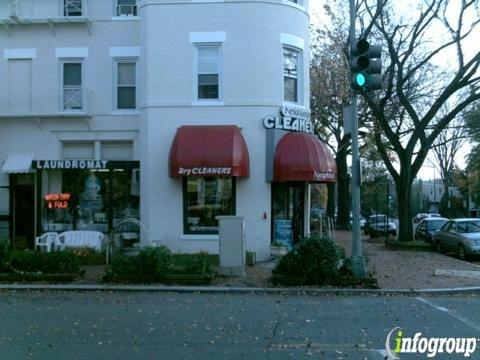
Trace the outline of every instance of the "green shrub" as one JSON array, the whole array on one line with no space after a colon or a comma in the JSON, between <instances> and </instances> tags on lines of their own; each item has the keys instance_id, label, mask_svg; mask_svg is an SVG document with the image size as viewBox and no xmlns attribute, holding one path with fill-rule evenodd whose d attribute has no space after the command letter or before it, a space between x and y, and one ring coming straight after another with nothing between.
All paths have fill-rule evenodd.
<instances>
[{"instance_id":1,"label":"green shrub","mask_svg":"<svg viewBox=\"0 0 480 360\"><path fill-rule=\"evenodd\" d=\"M139 275L147 277L160 277L166 275L171 261L171 253L169 249L165 246L161 246L159 247L146 247L141 250L136 259L136 270Z\"/></svg>"},{"instance_id":2,"label":"green shrub","mask_svg":"<svg viewBox=\"0 0 480 360\"><path fill-rule=\"evenodd\" d=\"M273 273L277 275L283 275L296 277L305 285L325 285L334 284L339 275L338 264L340 257L339 247L329 238L325 236L320 237L313 236L302 240L291 251L281 258Z\"/></svg>"},{"instance_id":3,"label":"green shrub","mask_svg":"<svg viewBox=\"0 0 480 360\"><path fill-rule=\"evenodd\" d=\"M196 274L203 275L212 273L210 261L208 255L204 253L197 254L193 254L187 258L185 269L185 273L190 274Z\"/></svg>"},{"instance_id":4,"label":"green shrub","mask_svg":"<svg viewBox=\"0 0 480 360\"><path fill-rule=\"evenodd\" d=\"M5 271L5 261L7 260L8 256L9 253L11 249L10 245L8 241L3 239L1 240L0 241L0 272Z\"/></svg>"},{"instance_id":5,"label":"green shrub","mask_svg":"<svg viewBox=\"0 0 480 360\"><path fill-rule=\"evenodd\" d=\"M110 265L107 271L107 275L132 275L136 273L135 258L123 255L117 255L112 258Z\"/></svg>"},{"instance_id":6,"label":"green shrub","mask_svg":"<svg viewBox=\"0 0 480 360\"><path fill-rule=\"evenodd\" d=\"M31 250L26 250L22 251L10 251L5 261L5 269L11 272L39 272L49 274L61 274L80 273L80 268L78 260L72 253L62 251L57 252L43 253Z\"/></svg>"}]
</instances>

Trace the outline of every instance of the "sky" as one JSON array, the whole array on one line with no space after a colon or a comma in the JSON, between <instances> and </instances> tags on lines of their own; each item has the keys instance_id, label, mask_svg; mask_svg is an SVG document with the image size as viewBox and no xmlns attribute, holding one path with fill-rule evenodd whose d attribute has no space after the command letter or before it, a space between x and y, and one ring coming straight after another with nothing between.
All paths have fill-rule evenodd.
<instances>
[{"instance_id":1,"label":"sky","mask_svg":"<svg viewBox=\"0 0 480 360\"><path fill-rule=\"evenodd\" d=\"M434 168L434 158L433 154L429 154L428 159L424 162L424 166L420 170L417 177L424 180L437 179L439 178L439 170ZM309 4L310 10L310 22L313 24L320 24L325 19L322 19L323 10L322 9L326 1L324 0L310 0ZM466 159L471 149L471 145L467 144L460 150L456 157L456 161L457 165L462 169L464 169L466 165Z\"/></svg>"}]
</instances>

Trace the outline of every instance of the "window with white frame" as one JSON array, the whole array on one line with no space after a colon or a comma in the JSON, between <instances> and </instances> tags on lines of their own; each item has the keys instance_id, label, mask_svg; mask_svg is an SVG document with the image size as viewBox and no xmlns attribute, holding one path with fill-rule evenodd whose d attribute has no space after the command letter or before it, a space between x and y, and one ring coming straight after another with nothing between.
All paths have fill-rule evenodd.
<instances>
[{"instance_id":1,"label":"window with white frame","mask_svg":"<svg viewBox=\"0 0 480 360\"><path fill-rule=\"evenodd\" d=\"M64 62L63 64L62 79L63 83L62 94L62 106L63 110L83 110L83 100L82 77L82 62Z\"/></svg>"},{"instance_id":2,"label":"window with white frame","mask_svg":"<svg viewBox=\"0 0 480 360\"><path fill-rule=\"evenodd\" d=\"M116 11L116 16L137 16L137 1L135 0L116 0L116 6L115 13Z\"/></svg>"},{"instance_id":3,"label":"window with white frame","mask_svg":"<svg viewBox=\"0 0 480 360\"><path fill-rule=\"evenodd\" d=\"M62 158L68 160L72 159L79 160L89 160L95 158L95 145L94 141L63 141L62 144Z\"/></svg>"},{"instance_id":4,"label":"window with white frame","mask_svg":"<svg viewBox=\"0 0 480 360\"><path fill-rule=\"evenodd\" d=\"M220 45L203 45L201 46L197 46L197 56L198 60L197 67L197 98L200 100L216 100L220 99L219 83L220 63Z\"/></svg>"},{"instance_id":5,"label":"window with white frame","mask_svg":"<svg viewBox=\"0 0 480 360\"><path fill-rule=\"evenodd\" d=\"M129 109L136 109L136 77L137 79L136 70L136 62L131 60L121 61L116 61L116 108L120 110Z\"/></svg>"},{"instance_id":6,"label":"window with white frame","mask_svg":"<svg viewBox=\"0 0 480 360\"><path fill-rule=\"evenodd\" d=\"M82 1L84 0L64 0L63 3L63 12L64 16L69 17L82 16Z\"/></svg>"},{"instance_id":7,"label":"window with white frame","mask_svg":"<svg viewBox=\"0 0 480 360\"><path fill-rule=\"evenodd\" d=\"M299 67L301 55L300 51L296 50L292 48L284 47L283 50L283 65L284 87L284 101L299 103Z\"/></svg>"}]
</instances>

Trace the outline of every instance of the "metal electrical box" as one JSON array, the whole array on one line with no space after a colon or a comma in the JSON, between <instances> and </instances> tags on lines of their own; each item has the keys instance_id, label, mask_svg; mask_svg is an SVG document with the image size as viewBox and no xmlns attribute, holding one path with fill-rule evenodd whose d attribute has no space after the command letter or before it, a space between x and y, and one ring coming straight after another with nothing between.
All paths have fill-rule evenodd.
<instances>
[{"instance_id":1,"label":"metal electrical box","mask_svg":"<svg viewBox=\"0 0 480 360\"><path fill-rule=\"evenodd\" d=\"M239 216L217 216L216 218L219 222L219 251L220 271L222 275L245 276L245 234L243 217Z\"/></svg>"}]
</instances>

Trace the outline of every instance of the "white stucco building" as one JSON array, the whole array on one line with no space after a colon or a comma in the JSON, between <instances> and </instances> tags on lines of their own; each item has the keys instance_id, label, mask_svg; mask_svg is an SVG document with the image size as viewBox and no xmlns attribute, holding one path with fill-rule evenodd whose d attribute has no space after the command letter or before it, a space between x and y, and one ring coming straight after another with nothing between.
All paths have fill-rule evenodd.
<instances>
[{"instance_id":1,"label":"white stucco building","mask_svg":"<svg viewBox=\"0 0 480 360\"><path fill-rule=\"evenodd\" d=\"M90 229L108 233L124 218L138 218L145 225L141 235L141 244L163 243L173 251L190 252L202 251L218 253L217 215L241 215L245 218L246 248L257 253L257 258L267 258L271 241L295 241L309 231L309 182L330 182L335 180L335 165L324 145L314 136L309 119L309 77L308 0L11 0L0 2L0 135L0 218L10 237L17 245L32 245L34 236L47 231Z\"/></svg>"}]
</instances>

